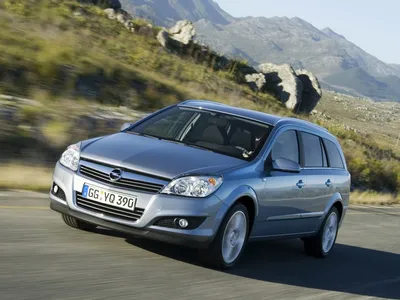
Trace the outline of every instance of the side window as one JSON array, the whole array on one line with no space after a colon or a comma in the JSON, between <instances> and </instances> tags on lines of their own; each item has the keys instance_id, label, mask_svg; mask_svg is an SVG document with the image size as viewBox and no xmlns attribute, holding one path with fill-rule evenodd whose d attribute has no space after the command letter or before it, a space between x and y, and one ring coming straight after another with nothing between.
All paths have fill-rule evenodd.
<instances>
[{"instance_id":1,"label":"side window","mask_svg":"<svg viewBox=\"0 0 400 300\"><path fill-rule=\"evenodd\" d=\"M298 141L296 131L290 130L281 134L275 142L271 152L271 157L273 161L279 158L283 158L299 163L299 152Z\"/></svg>"},{"instance_id":2,"label":"side window","mask_svg":"<svg viewBox=\"0 0 400 300\"><path fill-rule=\"evenodd\" d=\"M324 139L324 144L327 151L328 160L329 162L329 166L333 168L339 168L344 169L344 165L340 154L339 151L334 143L326 139Z\"/></svg>"},{"instance_id":3,"label":"side window","mask_svg":"<svg viewBox=\"0 0 400 300\"><path fill-rule=\"evenodd\" d=\"M312 134L304 133L306 132L301 132L301 138L304 151L304 167L323 167L323 154L320 139L318 136Z\"/></svg>"}]
</instances>

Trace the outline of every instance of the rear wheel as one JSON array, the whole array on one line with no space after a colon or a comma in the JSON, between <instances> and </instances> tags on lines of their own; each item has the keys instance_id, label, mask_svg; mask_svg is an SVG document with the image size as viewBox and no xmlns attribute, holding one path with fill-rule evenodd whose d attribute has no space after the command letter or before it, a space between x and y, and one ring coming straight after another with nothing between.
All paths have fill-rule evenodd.
<instances>
[{"instance_id":1,"label":"rear wheel","mask_svg":"<svg viewBox=\"0 0 400 300\"><path fill-rule=\"evenodd\" d=\"M339 226L339 213L337 208L333 207L329 212L322 225L317 235L313 237L303 239L305 252L308 255L321 258L327 257L332 251L337 237Z\"/></svg>"},{"instance_id":2,"label":"rear wheel","mask_svg":"<svg viewBox=\"0 0 400 300\"><path fill-rule=\"evenodd\" d=\"M78 229L86 231L93 231L95 230L97 226L93 224L88 223L77 219L68 215L62 214L62 217L64 221L68 226Z\"/></svg>"},{"instance_id":3,"label":"rear wheel","mask_svg":"<svg viewBox=\"0 0 400 300\"><path fill-rule=\"evenodd\" d=\"M213 242L205 252L201 253L205 262L216 268L226 269L232 268L239 260L245 248L249 233L249 217L247 209L243 204L237 204L233 206L224 219Z\"/></svg>"}]
</instances>

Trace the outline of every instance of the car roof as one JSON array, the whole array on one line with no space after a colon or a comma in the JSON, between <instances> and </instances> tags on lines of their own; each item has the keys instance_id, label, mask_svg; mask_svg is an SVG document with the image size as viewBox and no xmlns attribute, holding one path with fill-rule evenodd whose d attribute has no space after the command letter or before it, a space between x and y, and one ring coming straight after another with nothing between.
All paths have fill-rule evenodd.
<instances>
[{"instance_id":1,"label":"car roof","mask_svg":"<svg viewBox=\"0 0 400 300\"><path fill-rule=\"evenodd\" d=\"M229 114L238 116L264 123L274 126L295 125L307 128L311 130L325 134L331 135L326 128L322 127L310 122L304 120L293 118L286 117L282 117L261 112L247 109L240 108L232 106L217 102L206 100L187 100L177 105L179 106L188 107L207 110Z\"/></svg>"}]
</instances>

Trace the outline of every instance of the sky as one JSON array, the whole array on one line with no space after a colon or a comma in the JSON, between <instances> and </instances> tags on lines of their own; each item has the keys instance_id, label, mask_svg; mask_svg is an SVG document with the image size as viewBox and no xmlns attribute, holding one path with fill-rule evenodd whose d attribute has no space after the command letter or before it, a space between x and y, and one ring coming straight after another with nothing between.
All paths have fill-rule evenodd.
<instances>
[{"instance_id":1,"label":"sky","mask_svg":"<svg viewBox=\"0 0 400 300\"><path fill-rule=\"evenodd\" d=\"M299 17L312 24L319 29L329 27L336 32L344 36L349 40L386 63L395 63L400 64L400 0L214 0L226 11L235 17L254 16L258 16L271 17L276 16Z\"/></svg>"}]
</instances>

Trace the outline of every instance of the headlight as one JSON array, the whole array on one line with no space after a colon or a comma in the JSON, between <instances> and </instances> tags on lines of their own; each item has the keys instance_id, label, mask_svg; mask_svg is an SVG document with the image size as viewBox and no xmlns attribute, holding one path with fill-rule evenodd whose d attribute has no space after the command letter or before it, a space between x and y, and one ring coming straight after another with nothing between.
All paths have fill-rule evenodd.
<instances>
[{"instance_id":1,"label":"headlight","mask_svg":"<svg viewBox=\"0 0 400 300\"><path fill-rule=\"evenodd\" d=\"M81 143L76 143L78 144L70 145L67 149L62 155L60 159L60 163L73 171L77 171L79 163L80 157L80 153Z\"/></svg>"},{"instance_id":2,"label":"headlight","mask_svg":"<svg viewBox=\"0 0 400 300\"><path fill-rule=\"evenodd\" d=\"M161 193L168 194L172 194L191 197L207 197L219 188L223 181L222 177L204 176L192 176L190 177L185 177L179 178L175 180L170 183L163 189Z\"/></svg>"}]
</instances>

